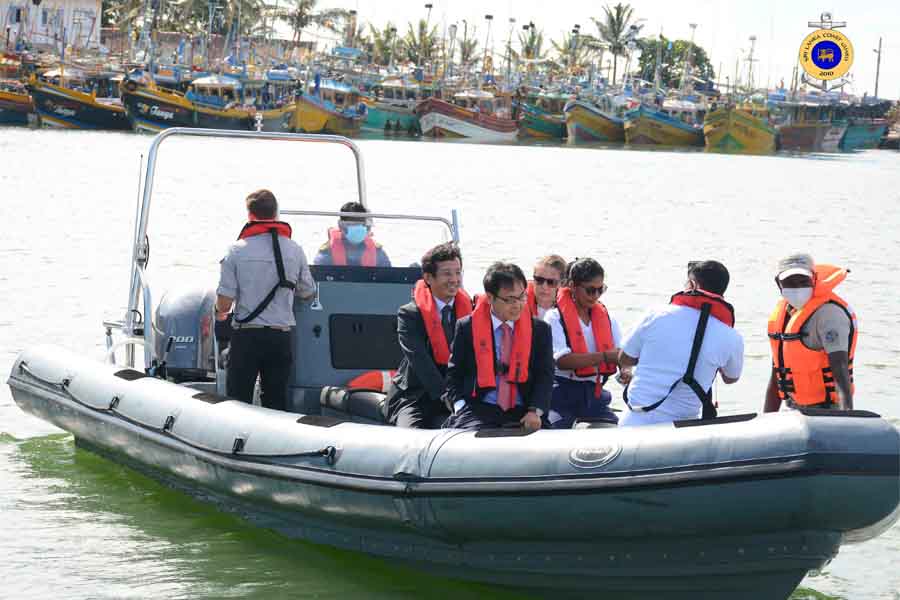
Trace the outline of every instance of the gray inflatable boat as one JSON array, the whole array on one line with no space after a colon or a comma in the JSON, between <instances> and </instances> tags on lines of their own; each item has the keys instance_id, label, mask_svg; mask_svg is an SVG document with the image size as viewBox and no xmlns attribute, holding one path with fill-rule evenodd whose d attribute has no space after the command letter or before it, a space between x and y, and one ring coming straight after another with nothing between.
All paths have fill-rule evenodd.
<instances>
[{"instance_id":1,"label":"gray inflatable boat","mask_svg":"<svg viewBox=\"0 0 900 600\"><path fill-rule=\"evenodd\" d=\"M786 598L809 570L820 568L835 556L841 544L867 540L888 528L900 514L900 433L874 413L795 411L766 415L749 414L631 429L600 428L524 433L519 430L464 431L399 429L382 424L380 392L347 389L342 385L362 373L393 368L399 362L394 315L420 275L417 268L313 268L319 294L312 304L298 304L291 412L275 411L225 398L218 340L202 327L212 312L212 291L199 290L164 296L155 308L143 274L147 259L143 250L155 154L164 138L178 134L308 142L309 136L168 130L153 141L136 237L129 310L121 323L106 323L110 357L114 357L113 329L125 333L126 364L106 364L51 345L29 348L17 357L8 382L19 407L72 433L79 446L125 464L285 535L375 555L446 575L526 589L556 597L605 591L615 598ZM357 154L361 201L365 202L361 159L350 141L325 136L313 138L347 145ZM144 347L144 368L134 368L134 347ZM455 220L447 220L448 229L456 237ZM282 210L282 214L302 216L304 211ZM364 310L356 299L365 294Z\"/></svg>"}]
</instances>

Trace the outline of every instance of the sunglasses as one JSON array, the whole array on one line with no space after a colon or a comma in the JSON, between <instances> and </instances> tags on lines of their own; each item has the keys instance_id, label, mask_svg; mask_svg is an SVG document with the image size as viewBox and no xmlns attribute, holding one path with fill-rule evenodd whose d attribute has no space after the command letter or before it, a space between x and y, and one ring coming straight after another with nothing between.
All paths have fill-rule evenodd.
<instances>
[{"instance_id":1,"label":"sunglasses","mask_svg":"<svg viewBox=\"0 0 900 600\"><path fill-rule=\"evenodd\" d=\"M533 279L536 285L545 285L551 287L557 287L560 283L559 279L548 278L540 277L542 276L533 275Z\"/></svg>"},{"instance_id":2,"label":"sunglasses","mask_svg":"<svg viewBox=\"0 0 900 600\"><path fill-rule=\"evenodd\" d=\"M608 289L606 283L598 287L581 285L579 286L584 292L590 296L601 296Z\"/></svg>"}]
</instances>

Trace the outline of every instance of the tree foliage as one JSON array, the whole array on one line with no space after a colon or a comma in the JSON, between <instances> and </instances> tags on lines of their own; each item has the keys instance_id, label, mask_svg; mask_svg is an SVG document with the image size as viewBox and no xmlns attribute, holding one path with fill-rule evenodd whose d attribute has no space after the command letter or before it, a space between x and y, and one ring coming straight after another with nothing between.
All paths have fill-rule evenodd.
<instances>
[{"instance_id":1,"label":"tree foliage","mask_svg":"<svg viewBox=\"0 0 900 600\"><path fill-rule=\"evenodd\" d=\"M403 39L403 48L406 59L413 62L417 65L421 65L435 58L438 47L438 42L437 25L433 26L429 32L427 20L421 18L415 27L412 23L408 23L408 29L407 33Z\"/></svg>"},{"instance_id":2,"label":"tree foliage","mask_svg":"<svg viewBox=\"0 0 900 600\"><path fill-rule=\"evenodd\" d=\"M638 65L641 78L653 80L657 51L661 49L660 72L661 85L670 88L678 87L685 67L691 42L687 40L669 40L663 36L643 38L637 42L641 53ZM705 49L695 43L691 52L692 75L702 79L712 79L715 74Z\"/></svg>"},{"instance_id":3,"label":"tree foliage","mask_svg":"<svg viewBox=\"0 0 900 600\"><path fill-rule=\"evenodd\" d=\"M617 75L617 67L618 57L626 54L629 28L633 14L633 8L627 4L617 3L614 7L604 6L604 15L602 19L591 18L598 30L600 39L608 45L608 49L613 55L613 73L612 82L615 83Z\"/></svg>"}]
</instances>

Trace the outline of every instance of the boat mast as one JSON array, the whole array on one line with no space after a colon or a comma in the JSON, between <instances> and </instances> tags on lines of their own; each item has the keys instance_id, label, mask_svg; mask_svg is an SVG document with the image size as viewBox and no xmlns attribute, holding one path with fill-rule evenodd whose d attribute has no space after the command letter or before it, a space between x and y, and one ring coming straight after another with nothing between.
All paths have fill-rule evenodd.
<instances>
[{"instance_id":1,"label":"boat mast","mask_svg":"<svg viewBox=\"0 0 900 600\"><path fill-rule=\"evenodd\" d=\"M684 97L688 75L691 69L692 53L694 42L695 31L697 27L697 23L690 23L689 26L692 32L689 46L687 52L680 85L680 95Z\"/></svg>"},{"instance_id":2,"label":"boat mast","mask_svg":"<svg viewBox=\"0 0 900 600\"><path fill-rule=\"evenodd\" d=\"M661 64L662 46L664 38L662 32L662 28L660 28L659 38L656 52L654 74L654 94L658 93L660 89L661 77L660 66Z\"/></svg>"},{"instance_id":3,"label":"boat mast","mask_svg":"<svg viewBox=\"0 0 900 600\"><path fill-rule=\"evenodd\" d=\"M749 40L751 44L747 60L748 64L748 80L747 85L748 95L752 95L754 90L753 73L753 63L758 60L753 58L754 55L755 45L757 38L755 35L751 35Z\"/></svg>"},{"instance_id":4,"label":"boat mast","mask_svg":"<svg viewBox=\"0 0 900 600\"><path fill-rule=\"evenodd\" d=\"M878 96L878 92L880 75L880 67L882 52L882 39L880 36L879 40L879 44L878 49L874 51L877 55L876 72L875 87L874 96L877 101Z\"/></svg>"}]
</instances>

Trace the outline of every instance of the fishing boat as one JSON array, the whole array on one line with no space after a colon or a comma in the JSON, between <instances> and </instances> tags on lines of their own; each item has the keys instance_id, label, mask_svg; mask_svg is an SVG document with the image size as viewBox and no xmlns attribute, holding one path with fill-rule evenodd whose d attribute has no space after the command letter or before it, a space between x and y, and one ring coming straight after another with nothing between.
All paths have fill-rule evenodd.
<instances>
[{"instance_id":1,"label":"fishing boat","mask_svg":"<svg viewBox=\"0 0 900 600\"><path fill-rule=\"evenodd\" d=\"M564 110L568 139L583 142L621 142L625 141L624 119L613 111L613 107L608 97L604 96L593 102L586 100L571 100L565 105Z\"/></svg>"},{"instance_id":2,"label":"fishing boat","mask_svg":"<svg viewBox=\"0 0 900 600\"><path fill-rule=\"evenodd\" d=\"M395 307L407 301L422 271L417 267L310 267L318 289L312 303L295 303L296 334L288 411L272 410L226 398L221 342L210 325L216 292L202 287L159 295L145 275L150 255L150 213L159 148L172 136L239 139L248 144L334 143L350 149L356 159L357 200L367 205L361 150L344 137L171 128L158 135L151 145L136 214L126 313L121 320L104 322L107 341L106 363L53 345L25 348L14 361L8 381L15 403L24 410L73 434L76 446L130 467L284 535L365 553L423 570L558 597L664 598L750 600L787 598L809 570L823 568L843 544L868 540L882 533L900 517L900 433L891 423L868 411L794 410L765 415L745 414L637 428L522 431L518 429L472 431L395 428L382 422L383 394L346 385L360 375L395 367L401 354L396 337ZM369 213L381 222L443 223L452 239L460 238L456 218ZM334 214L282 205L281 218L295 221ZM248 185L259 185L256 173L248 175Z\"/></svg>"},{"instance_id":3,"label":"fishing boat","mask_svg":"<svg viewBox=\"0 0 900 600\"><path fill-rule=\"evenodd\" d=\"M533 90L521 101L514 101L514 110L518 110L519 132L521 136L543 139L562 139L567 137L566 120L564 110L568 102L574 98L571 94L540 90Z\"/></svg>"},{"instance_id":4,"label":"fishing boat","mask_svg":"<svg viewBox=\"0 0 900 600\"><path fill-rule=\"evenodd\" d=\"M706 115L703 128L706 148L712 151L730 153L753 154L770 154L775 152L777 131L768 122L768 111L764 105L745 103L739 105L728 105L714 110Z\"/></svg>"},{"instance_id":5,"label":"fishing boat","mask_svg":"<svg viewBox=\"0 0 900 600\"><path fill-rule=\"evenodd\" d=\"M439 138L465 138L473 141L493 143L515 141L518 133L518 122L511 118L511 109L508 96L499 97L486 90L471 89L462 91L454 95L452 103L434 97L426 99L417 105L415 111L419 119L423 135Z\"/></svg>"},{"instance_id":6,"label":"fishing boat","mask_svg":"<svg viewBox=\"0 0 900 600\"><path fill-rule=\"evenodd\" d=\"M872 105L859 105L851 106L848 111L848 126L841 143L841 150L848 151L877 148L888 127L888 122L885 115L891 103L881 103Z\"/></svg>"},{"instance_id":7,"label":"fishing boat","mask_svg":"<svg viewBox=\"0 0 900 600\"><path fill-rule=\"evenodd\" d=\"M28 123L28 115L34 112L34 105L26 87L20 81L9 79L0 79L0 124L13 125L24 125Z\"/></svg>"},{"instance_id":8,"label":"fishing boat","mask_svg":"<svg viewBox=\"0 0 900 600\"><path fill-rule=\"evenodd\" d=\"M840 148L840 144L848 125L841 107L835 105L815 102L795 101L788 101L778 105L781 123L777 127L783 149L816 152L837 152Z\"/></svg>"},{"instance_id":9,"label":"fishing boat","mask_svg":"<svg viewBox=\"0 0 900 600\"><path fill-rule=\"evenodd\" d=\"M379 132L388 135L404 134L416 136L419 132L419 120L415 113L416 104L426 98L434 96L441 97L441 91L399 78L391 78L383 81L373 88L374 98L369 104L363 129L373 132Z\"/></svg>"},{"instance_id":10,"label":"fishing boat","mask_svg":"<svg viewBox=\"0 0 900 600\"><path fill-rule=\"evenodd\" d=\"M39 77L31 77L26 85L32 97L39 122L43 126L70 129L127 130L131 128L119 94L119 84L122 79L122 74L108 71L98 71L92 72L71 68L59 68L45 72Z\"/></svg>"},{"instance_id":11,"label":"fishing boat","mask_svg":"<svg viewBox=\"0 0 900 600\"><path fill-rule=\"evenodd\" d=\"M355 87L341 82L322 78L317 74L314 81L310 83L308 90L296 98L296 110L290 121L290 130L294 132L309 133L326 133L352 136L359 133L368 109L365 104L361 102L359 90Z\"/></svg>"},{"instance_id":12,"label":"fishing boat","mask_svg":"<svg viewBox=\"0 0 900 600\"><path fill-rule=\"evenodd\" d=\"M701 105L685 100L668 98L658 107L652 107L646 104L642 104L636 108L625 113L624 120L625 139L628 144L641 144L672 146L704 146L703 122L706 108Z\"/></svg>"},{"instance_id":13,"label":"fishing boat","mask_svg":"<svg viewBox=\"0 0 900 600\"><path fill-rule=\"evenodd\" d=\"M294 84L290 82L276 84L264 78L251 79L237 74L231 75L215 74L193 79L185 94L159 86L147 72L136 70L128 74L123 84L122 96L131 126L138 131L158 132L169 127L189 127L240 130L286 131L294 109L293 94Z\"/></svg>"}]
</instances>

